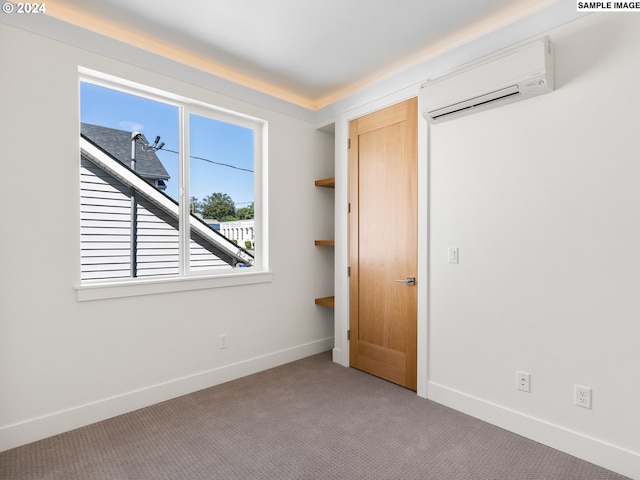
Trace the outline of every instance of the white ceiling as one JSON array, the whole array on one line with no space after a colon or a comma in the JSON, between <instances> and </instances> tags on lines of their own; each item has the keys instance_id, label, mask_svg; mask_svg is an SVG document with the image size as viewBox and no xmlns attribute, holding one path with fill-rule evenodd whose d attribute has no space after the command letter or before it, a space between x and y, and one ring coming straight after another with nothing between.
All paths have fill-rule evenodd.
<instances>
[{"instance_id":1,"label":"white ceiling","mask_svg":"<svg viewBox=\"0 0 640 480\"><path fill-rule=\"evenodd\" d=\"M446 52L546 8L559 0L205 0L49 0L46 13L58 18L208 71L228 79L308 108L317 109L348 95L362 87L433 56Z\"/></svg>"}]
</instances>

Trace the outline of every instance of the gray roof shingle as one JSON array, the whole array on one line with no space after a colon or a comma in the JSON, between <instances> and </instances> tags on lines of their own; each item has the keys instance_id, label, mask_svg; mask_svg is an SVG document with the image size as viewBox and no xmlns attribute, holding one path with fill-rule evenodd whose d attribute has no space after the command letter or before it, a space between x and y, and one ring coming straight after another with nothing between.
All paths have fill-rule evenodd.
<instances>
[{"instance_id":1,"label":"gray roof shingle","mask_svg":"<svg viewBox=\"0 0 640 480\"><path fill-rule=\"evenodd\" d=\"M94 143L98 145L126 166L131 167L131 132L85 123L81 123L81 133ZM149 143L147 139L142 134L142 138L136 141L136 172L143 178L151 179L168 180L170 177L168 173L154 151L150 149L144 150L143 146Z\"/></svg>"}]
</instances>

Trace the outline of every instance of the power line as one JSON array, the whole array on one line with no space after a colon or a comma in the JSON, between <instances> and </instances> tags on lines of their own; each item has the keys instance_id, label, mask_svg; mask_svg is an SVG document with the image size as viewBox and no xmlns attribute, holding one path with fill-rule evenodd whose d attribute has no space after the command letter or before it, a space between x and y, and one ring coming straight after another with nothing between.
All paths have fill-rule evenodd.
<instances>
[{"instance_id":1,"label":"power line","mask_svg":"<svg viewBox=\"0 0 640 480\"><path fill-rule=\"evenodd\" d=\"M191 156L190 154L190 158L201 160L210 163L231 168L238 170L245 171L252 173L254 173L254 170L244 168L220 162L217 162L212 160L197 156ZM169 152L173 153L178 154L180 152L165 148L161 148L160 150Z\"/></svg>"}]
</instances>

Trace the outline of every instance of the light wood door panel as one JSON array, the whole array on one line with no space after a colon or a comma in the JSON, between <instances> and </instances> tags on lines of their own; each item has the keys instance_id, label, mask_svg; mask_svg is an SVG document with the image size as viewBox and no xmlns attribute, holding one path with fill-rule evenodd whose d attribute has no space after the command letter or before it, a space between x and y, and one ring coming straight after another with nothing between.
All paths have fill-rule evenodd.
<instances>
[{"instance_id":1,"label":"light wood door panel","mask_svg":"<svg viewBox=\"0 0 640 480\"><path fill-rule=\"evenodd\" d=\"M417 296L415 287L396 281L417 275L417 100L413 99L352 121L350 125L349 184L350 217L349 222L349 259L351 268L350 289L350 362L352 366L415 390L416 386L417 316Z\"/></svg>"}]
</instances>

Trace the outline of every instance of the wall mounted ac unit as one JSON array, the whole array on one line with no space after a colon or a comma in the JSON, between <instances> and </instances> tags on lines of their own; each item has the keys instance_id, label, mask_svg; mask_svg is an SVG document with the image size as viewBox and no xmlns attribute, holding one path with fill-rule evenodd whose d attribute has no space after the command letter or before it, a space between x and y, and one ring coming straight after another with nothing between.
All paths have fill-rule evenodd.
<instances>
[{"instance_id":1,"label":"wall mounted ac unit","mask_svg":"<svg viewBox=\"0 0 640 480\"><path fill-rule=\"evenodd\" d=\"M552 45L548 37L540 39L500 51L465 65L449 73L431 79L421 86L419 93L419 105L421 113L431 123L437 123L491 108L553 91L554 87L554 63Z\"/></svg>"}]
</instances>

